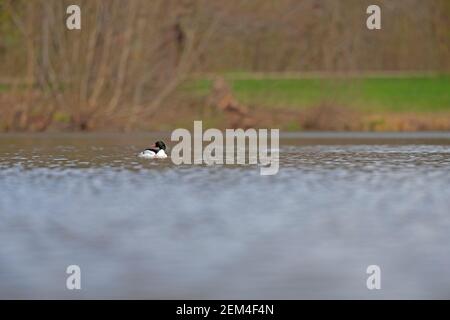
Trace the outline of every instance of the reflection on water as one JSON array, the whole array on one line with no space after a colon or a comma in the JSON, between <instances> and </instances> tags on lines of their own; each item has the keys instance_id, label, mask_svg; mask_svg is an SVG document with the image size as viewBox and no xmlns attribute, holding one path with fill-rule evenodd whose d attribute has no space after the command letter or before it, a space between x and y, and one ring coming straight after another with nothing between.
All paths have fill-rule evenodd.
<instances>
[{"instance_id":1,"label":"reflection on water","mask_svg":"<svg viewBox=\"0 0 450 320\"><path fill-rule=\"evenodd\" d=\"M450 240L450 138L446 135L391 136L301 135L290 135L281 140L279 173L274 176L260 176L256 166L174 166L169 160L150 161L136 158L136 153L157 139L151 135L68 135L0 135L0 298L256 298L450 298L450 257L448 247ZM76 292L65 290L65 268L71 264L81 265L83 290ZM366 290L366 266L378 264L382 271L382 289L377 291Z\"/></svg>"}]
</instances>

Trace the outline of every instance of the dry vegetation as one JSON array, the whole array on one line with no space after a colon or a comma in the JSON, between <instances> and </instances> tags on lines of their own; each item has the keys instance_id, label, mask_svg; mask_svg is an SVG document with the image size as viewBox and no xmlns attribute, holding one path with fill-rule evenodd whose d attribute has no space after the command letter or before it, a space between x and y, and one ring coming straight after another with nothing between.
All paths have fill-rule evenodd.
<instances>
[{"instance_id":1,"label":"dry vegetation","mask_svg":"<svg viewBox=\"0 0 450 320\"><path fill-rule=\"evenodd\" d=\"M194 73L219 73L227 71L276 72L298 72L311 71L351 73L369 71L435 71L448 72L450 68L450 3L445 0L423 1L419 0L377 1L383 8L383 32L370 32L365 27L365 8L373 1L357 0L340 1L330 0L231 1L199 0L77 0L0 0L0 131L87 130L143 130L166 129L179 125L178 118L188 119L200 116L215 125L229 123L234 127L242 124L219 110L212 110L206 101L181 93L176 88ZM290 121L297 117L301 128L335 130L394 128L393 124L381 123L377 117L356 121L362 116L345 108L327 103L307 112L294 115L288 112L275 115L263 111L259 114L253 106L243 106L245 126ZM82 31L68 31L65 26L65 7L75 3L82 7ZM417 128L428 128L432 124L447 128L448 123L425 119ZM251 118L248 112L256 112Z\"/></svg>"}]
</instances>

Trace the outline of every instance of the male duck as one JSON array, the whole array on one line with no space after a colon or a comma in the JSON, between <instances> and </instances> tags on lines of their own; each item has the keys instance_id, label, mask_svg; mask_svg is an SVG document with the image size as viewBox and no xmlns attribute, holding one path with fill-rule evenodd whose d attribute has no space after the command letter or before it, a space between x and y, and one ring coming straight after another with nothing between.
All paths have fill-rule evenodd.
<instances>
[{"instance_id":1,"label":"male duck","mask_svg":"<svg viewBox=\"0 0 450 320\"><path fill-rule=\"evenodd\" d=\"M149 148L139 153L138 156L139 157L147 159L160 158L167 158L167 154L165 153L166 147L165 143L162 141L157 141L156 143Z\"/></svg>"}]
</instances>

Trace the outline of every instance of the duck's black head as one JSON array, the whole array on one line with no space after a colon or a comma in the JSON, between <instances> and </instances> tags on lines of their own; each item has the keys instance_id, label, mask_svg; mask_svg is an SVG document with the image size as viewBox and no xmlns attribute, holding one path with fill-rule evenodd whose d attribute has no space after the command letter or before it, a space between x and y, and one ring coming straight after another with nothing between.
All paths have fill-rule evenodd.
<instances>
[{"instance_id":1,"label":"duck's black head","mask_svg":"<svg viewBox=\"0 0 450 320\"><path fill-rule=\"evenodd\" d=\"M156 142L155 142L154 146L158 148L159 149L166 150L166 146L164 142L162 141L158 141Z\"/></svg>"}]
</instances>

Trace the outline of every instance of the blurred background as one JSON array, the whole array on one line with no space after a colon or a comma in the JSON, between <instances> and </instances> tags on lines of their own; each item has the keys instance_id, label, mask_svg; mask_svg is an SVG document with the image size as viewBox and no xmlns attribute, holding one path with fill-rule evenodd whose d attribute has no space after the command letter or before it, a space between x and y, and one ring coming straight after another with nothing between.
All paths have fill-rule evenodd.
<instances>
[{"instance_id":1,"label":"blurred background","mask_svg":"<svg viewBox=\"0 0 450 320\"><path fill-rule=\"evenodd\" d=\"M144 298L203 299L396 298L450 298L450 212L450 0L227 0L0 0L0 133L0 164L0 298ZM203 120L203 128L280 128L279 174L261 177L259 165L176 165L169 159L155 162L137 158L137 154L156 140L164 140L173 151L169 130L181 127L191 129L195 120ZM66 291L66 266L76 264L82 269L82 290ZM377 264L382 270L382 290L367 290L367 266ZM81 30L67 30L67 6L75 4L81 7ZM368 5L380 5L382 30L367 30Z\"/></svg>"},{"instance_id":2,"label":"blurred background","mask_svg":"<svg viewBox=\"0 0 450 320\"><path fill-rule=\"evenodd\" d=\"M395 131L450 130L450 2L446 0L376 0L277 0L246 1L176 0L129 1L111 0L68 1L60 0L0 0L0 131L153 131L192 126L192 120L203 120L205 127L276 127L284 130ZM366 25L366 9L371 3L381 6L382 30L367 30ZM81 30L67 30L66 25L66 7L75 3L81 7Z\"/></svg>"}]
</instances>

